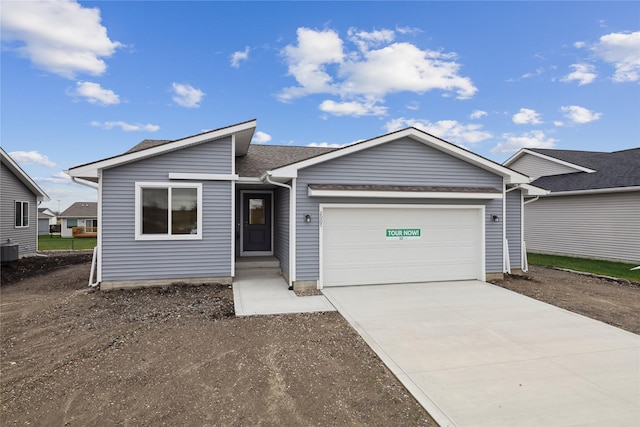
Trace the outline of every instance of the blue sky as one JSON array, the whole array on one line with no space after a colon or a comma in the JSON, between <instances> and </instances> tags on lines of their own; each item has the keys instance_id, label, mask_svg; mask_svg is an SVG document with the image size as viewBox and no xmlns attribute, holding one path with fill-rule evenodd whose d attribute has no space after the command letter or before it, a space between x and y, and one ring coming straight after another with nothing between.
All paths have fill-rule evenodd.
<instances>
[{"instance_id":1,"label":"blue sky","mask_svg":"<svg viewBox=\"0 0 640 427\"><path fill-rule=\"evenodd\" d=\"M73 166L120 154L144 139L174 139L256 118L259 124L253 143L288 145L318 145L341 146L413 125L500 163L523 147L611 151L640 147L640 2L617 2L213 2L87 2L83 1L25 2L1 2L1 144L53 199L44 206L63 209L75 201L96 201L96 191L71 183L62 171Z\"/></svg>"}]
</instances>

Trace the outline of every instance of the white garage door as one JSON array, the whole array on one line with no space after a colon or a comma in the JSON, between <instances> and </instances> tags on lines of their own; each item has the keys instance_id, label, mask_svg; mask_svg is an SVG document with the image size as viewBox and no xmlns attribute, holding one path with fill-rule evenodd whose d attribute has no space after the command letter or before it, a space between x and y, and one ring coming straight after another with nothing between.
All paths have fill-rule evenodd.
<instances>
[{"instance_id":1,"label":"white garage door","mask_svg":"<svg viewBox=\"0 0 640 427\"><path fill-rule=\"evenodd\" d=\"M389 207L385 206L367 207L338 207L322 206L323 217L321 233L321 280L324 287L336 286L478 279L484 280L484 244L483 209L475 207L406 207Z\"/></svg>"}]
</instances>

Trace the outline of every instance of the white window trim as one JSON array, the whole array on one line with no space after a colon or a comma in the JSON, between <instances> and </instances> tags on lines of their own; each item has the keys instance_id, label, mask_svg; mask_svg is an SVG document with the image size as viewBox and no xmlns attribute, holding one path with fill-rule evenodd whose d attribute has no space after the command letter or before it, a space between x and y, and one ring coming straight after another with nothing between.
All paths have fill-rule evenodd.
<instances>
[{"instance_id":1,"label":"white window trim","mask_svg":"<svg viewBox=\"0 0 640 427\"><path fill-rule=\"evenodd\" d=\"M202 240L202 230L203 226L202 221L202 183L186 183L164 182L135 182L135 240L160 240L164 241L169 240ZM198 207L197 218L198 226L196 234L189 234L171 235L171 206L169 206L169 229L168 234L160 234L146 235L142 234L142 188L197 188L197 199ZM169 204L171 198L169 193Z\"/></svg>"},{"instance_id":2,"label":"white window trim","mask_svg":"<svg viewBox=\"0 0 640 427\"><path fill-rule=\"evenodd\" d=\"M29 201L27 201L15 200L13 210L14 208L14 228L28 228L30 223ZM21 213L22 215L20 219L20 224L22 225L16 225L18 219L15 215L15 208L18 203L22 204L21 205ZM23 222L25 205L26 205L27 217L27 223L25 226Z\"/></svg>"}]
</instances>

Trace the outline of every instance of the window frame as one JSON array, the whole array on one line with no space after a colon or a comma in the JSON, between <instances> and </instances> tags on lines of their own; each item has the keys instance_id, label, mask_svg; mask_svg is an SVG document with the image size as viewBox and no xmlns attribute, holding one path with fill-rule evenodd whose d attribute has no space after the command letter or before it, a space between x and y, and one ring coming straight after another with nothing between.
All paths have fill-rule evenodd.
<instances>
[{"instance_id":1,"label":"window frame","mask_svg":"<svg viewBox=\"0 0 640 427\"><path fill-rule=\"evenodd\" d=\"M202 240L202 213L203 209L202 204L202 183L187 183L165 182L135 182L135 240L145 240L149 241L168 240ZM147 188L157 188L168 189L168 222L169 226L167 234L142 234L142 211L143 207L142 198L142 190ZM197 190L197 233L193 234L171 234L172 196L172 188L189 188Z\"/></svg>"},{"instance_id":2,"label":"window frame","mask_svg":"<svg viewBox=\"0 0 640 427\"><path fill-rule=\"evenodd\" d=\"M15 200L14 203L14 228L28 228L30 225L29 201ZM18 204L20 204L20 213L21 213L20 217L16 214ZM26 224L24 223L25 215L25 205L26 207Z\"/></svg>"},{"instance_id":3,"label":"window frame","mask_svg":"<svg viewBox=\"0 0 640 427\"><path fill-rule=\"evenodd\" d=\"M71 229L75 227L78 227L78 219L76 218L68 218L70 219L66 219L66 229ZM69 222L74 221L75 221L75 224Z\"/></svg>"}]
</instances>

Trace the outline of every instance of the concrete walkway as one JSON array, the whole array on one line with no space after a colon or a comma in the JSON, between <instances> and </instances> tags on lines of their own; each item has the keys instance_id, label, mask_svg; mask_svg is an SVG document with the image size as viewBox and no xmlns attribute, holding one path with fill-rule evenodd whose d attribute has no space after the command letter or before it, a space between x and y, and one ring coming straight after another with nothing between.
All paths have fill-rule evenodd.
<instances>
[{"instance_id":1,"label":"concrete walkway","mask_svg":"<svg viewBox=\"0 0 640 427\"><path fill-rule=\"evenodd\" d=\"M365 286L324 289L325 295L376 352L384 362L441 426L640 426L640 336L529 298L493 285L477 281L414 284Z\"/></svg>"},{"instance_id":2,"label":"concrete walkway","mask_svg":"<svg viewBox=\"0 0 640 427\"><path fill-rule=\"evenodd\" d=\"M277 269L267 268L238 269L233 285L235 312L237 316L261 315L295 313L302 313L326 311L336 311L335 307L329 302L325 296L311 296L299 297L292 291L288 291L288 285Z\"/></svg>"}]
</instances>

